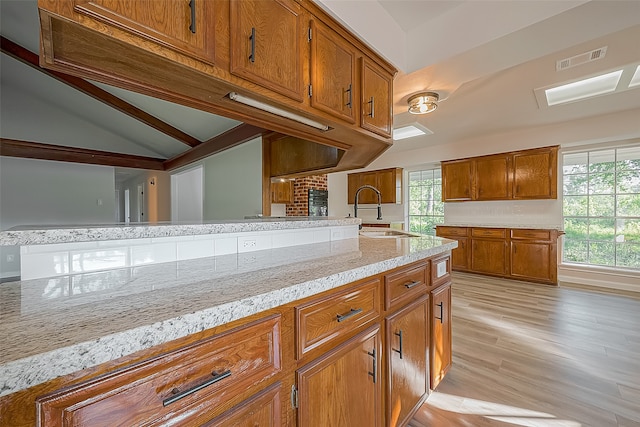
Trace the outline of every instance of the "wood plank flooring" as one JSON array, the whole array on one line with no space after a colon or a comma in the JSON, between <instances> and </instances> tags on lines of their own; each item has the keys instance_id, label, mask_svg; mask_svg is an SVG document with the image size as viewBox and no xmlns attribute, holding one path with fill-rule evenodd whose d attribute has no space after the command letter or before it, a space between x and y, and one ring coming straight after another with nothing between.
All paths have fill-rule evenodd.
<instances>
[{"instance_id":1,"label":"wood plank flooring","mask_svg":"<svg viewBox=\"0 0 640 427\"><path fill-rule=\"evenodd\" d=\"M466 427L503 426L586 427L640 427L640 296L619 295L572 287L557 287L491 278L472 274L454 273L452 292L453 365L444 380L410 422L409 427L442 426Z\"/></svg>"}]
</instances>

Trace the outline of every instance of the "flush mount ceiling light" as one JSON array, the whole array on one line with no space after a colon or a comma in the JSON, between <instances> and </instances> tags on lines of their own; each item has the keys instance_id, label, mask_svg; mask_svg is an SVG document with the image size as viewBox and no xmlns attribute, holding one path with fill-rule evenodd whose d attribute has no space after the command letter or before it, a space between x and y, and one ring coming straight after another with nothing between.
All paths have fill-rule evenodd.
<instances>
[{"instance_id":1,"label":"flush mount ceiling light","mask_svg":"<svg viewBox=\"0 0 640 427\"><path fill-rule=\"evenodd\" d=\"M434 111L438 106L439 95L435 92L423 92L411 96L408 100L408 109L409 113L414 114L425 114Z\"/></svg>"},{"instance_id":2,"label":"flush mount ceiling light","mask_svg":"<svg viewBox=\"0 0 640 427\"><path fill-rule=\"evenodd\" d=\"M547 103L549 106L571 102L609 93L614 92L616 89L621 76L624 70L617 70L613 72L574 82L560 86L547 89L545 91Z\"/></svg>"},{"instance_id":3,"label":"flush mount ceiling light","mask_svg":"<svg viewBox=\"0 0 640 427\"><path fill-rule=\"evenodd\" d=\"M434 133L431 130L417 123L407 125L393 129L393 140L395 141L413 137L423 135L430 135Z\"/></svg>"}]
</instances>

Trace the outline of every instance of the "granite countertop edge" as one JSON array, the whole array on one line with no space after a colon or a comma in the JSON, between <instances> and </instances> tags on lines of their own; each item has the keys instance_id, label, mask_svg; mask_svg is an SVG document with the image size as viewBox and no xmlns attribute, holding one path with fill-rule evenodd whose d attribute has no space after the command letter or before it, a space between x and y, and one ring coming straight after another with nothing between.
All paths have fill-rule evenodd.
<instances>
[{"instance_id":1,"label":"granite countertop edge","mask_svg":"<svg viewBox=\"0 0 640 427\"><path fill-rule=\"evenodd\" d=\"M237 320L371 276L405 265L446 252L457 247L457 242L442 238L441 245L362 266L264 293L257 294L231 302L224 303L202 310L185 314L148 325L106 335L94 340L90 340L0 364L0 397L43 383L47 381L107 362L214 327Z\"/></svg>"}]
</instances>

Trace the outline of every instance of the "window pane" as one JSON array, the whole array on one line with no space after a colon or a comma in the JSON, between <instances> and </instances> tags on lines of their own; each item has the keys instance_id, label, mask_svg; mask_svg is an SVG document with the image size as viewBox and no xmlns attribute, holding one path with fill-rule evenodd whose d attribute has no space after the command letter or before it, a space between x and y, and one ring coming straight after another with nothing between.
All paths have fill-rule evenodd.
<instances>
[{"instance_id":1,"label":"window pane","mask_svg":"<svg viewBox=\"0 0 640 427\"><path fill-rule=\"evenodd\" d=\"M631 169L640 170L640 146L636 146L638 147L623 148L617 149L617 170L627 170Z\"/></svg>"},{"instance_id":2,"label":"window pane","mask_svg":"<svg viewBox=\"0 0 640 427\"><path fill-rule=\"evenodd\" d=\"M434 201L434 209L433 211L434 215L444 216L444 202Z\"/></svg>"},{"instance_id":3,"label":"window pane","mask_svg":"<svg viewBox=\"0 0 640 427\"><path fill-rule=\"evenodd\" d=\"M588 236L588 229L589 219L568 218L564 218L564 227L567 239L587 240Z\"/></svg>"},{"instance_id":4,"label":"window pane","mask_svg":"<svg viewBox=\"0 0 640 427\"><path fill-rule=\"evenodd\" d=\"M640 219L617 219L616 222L617 227L616 238L616 242L622 243L623 242L631 242L640 243Z\"/></svg>"},{"instance_id":5,"label":"window pane","mask_svg":"<svg viewBox=\"0 0 640 427\"><path fill-rule=\"evenodd\" d=\"M640 170L624 170L622 171L618 171L617 176L617 193L640 193Z\"/></svg>"},{"instance_id":6,"label":"window pane","mask_svg":"<svg viewBox=\"0 0 640 427\"><path fill-rule=\"evenodd\" d=\"M595 195L589 197L589 216L614 216L615 196L611 195Z\"/></svg>"},{"instance_id":7,"label":"window pane","mask_svg":"<svg viewBox=\"0 0 640 427\"><path fill-rule=\"evenodd\" d=\"M421 181L421 172L419 171L415 172L409 172L409 184L410 186L419 185L418 183Z\"/></svg>"},{"instance_id":8,"label":"window pane","mask_svg":"<svg viewBox=\"0 0 640 427\"><path fill-rule=\"evenodd\" d=\"M568 175L564 177L564 181L563 192L564 195L586 195L588 187L588 176L585 174L579 174L575 175Z\"/></svg>"},{"instance_id":9,"label":"window pane","mask_svg":"<svg viewBox=\"0 0 640 427\"><path fill-rule=\"evenodd\" d=\"M435 217L424 217L424 221L422 223L420 234L424 234L432 235L436 234L434 229L435 225L440 223L440 220Z\"/></svg>"},{"instance_id":10,"label":"window pane","mask_svg":"<svg viewBox=\"0 0 640 427\"><path fill-rule=\"evenodd\" d=\"M589 175L589 194L614 194L615 184L615 173L597 173Z\"/></svg>"},{"instance_id":11,"label":"window pane","mask_svg":"<svg viewBox=\"0 0 640 427\"><path fill-rule=\"evenodd\" d=\"M434 199L440 201L438 202L442 202L442 189L441 180L438 180L434 188Z\"/></svg>"},{"instance_id":12,"label":"window pane","mask_svg":"<svg viewBox=\"0 0 640 427\"><path fill-rule=\"evenodd\" d=\"M615 266L615 247L614 243L589 242L589 263L598 265L611 266Z\"/></svg>"},{"instance_id":13,"label":"window pane","mask_svg":"<svg viewBox=\"0 0 640 427\"><path fill-rule=\"evenodd\" d=\"M616 262L617 266L640 269L640 244L630 243L622 243L616 245Z\"/></svg>"},{"instance_id":14,"label":"window pane","mask_svg":"<svg viewBox=\"0 0 640 427\"><path fill-rule=\"evenodd\" d=\"M563 247L563 261L569 262L584 263L588 262L588 255L587 242L580 240L573 240L565 239Z\"/></svg>"},{"instance_id":15,"label":"window pane","mask_svg":"<svg viewBox=\"0 0 640 427\"><path fill-rule=\"evenodd\" d=\"M615 169L615 150L605 150L601 151L589 152L589 172L593 173L604 172L613 172Z\"/></svg>"},{"instance_id":16,"label":"window pane","mask_svg":"<svg viewBox=\"0 0 640 427\"><path fill-rule=\"evenodd\" d=\"M621 195L617 196L617 216L622 217L640 217L640 194L634 194L632 195Z\"/></svg>"},{"instance_id":17,"label":"window pane","mask_svg":"<svg viewBox=\"0 0 640 427\"><path fill-rule=\"evenodd\" d=\"M442 176L441 169L435 169L431 172L433 172L433 179L436 180L441 180Z\"/></svg>"},{"instance_id":18,"label":"window pane","mask_svg":"<svg viewBox=\"0 0 640 427\"><path fill-rule=\"evenodd\" d=\"M588 153L576 153L574 154L567 154L563 156L563 175L571 174L582 173L587 173Z\"/></svg>"},{"instance_id":19,"label":"window pane","mask_svg":"<svg viewBox=\"0 0 640 427\"><path fill-rule=\"evenodd\" d=\"M423 207L423 202L419 200L411 200L409 203L409 215L421 215L423 212L422 205Z\"/></svg>"},{"instance_id":20,"label":"window pane","mask_svg":"<svg viewBox=\"0 0 640 427\"><path fill-rule=\"evenodd\" d=\"M594 241L594 240L603 241L614 241L615 235L615 221L614 217L609 219L589 219L589 240Z\"/></svg>"},{"instance_id":21,"label":"window pane","mask_svg":"<svg viewBox=\"0 0 640 427\"><path fill-rule=\"evenodd\" d=\"M588 196L565 196L563 200L563 211L565 216L587 216L588 212Z\"/></svg>"},{"instance_id":22,"label":"window pane","mask_svg":"<svg viewBox=\"0 0 640 427\"><path fill-rule=\"evenodd\" d=\"M420 217L413 216L409 216L409 231L419 233L420 231Z\"/></svg>"},{"instance_id":23,"label":"window pane","mask_svg":"<svg viewBox=\"0 0 640 427\"><path fill-rule=\"evenodd\" d=\"M421 198L421 187L409 187L409 199L412 200L417 200Z\"/></svg>"}]
</instances>

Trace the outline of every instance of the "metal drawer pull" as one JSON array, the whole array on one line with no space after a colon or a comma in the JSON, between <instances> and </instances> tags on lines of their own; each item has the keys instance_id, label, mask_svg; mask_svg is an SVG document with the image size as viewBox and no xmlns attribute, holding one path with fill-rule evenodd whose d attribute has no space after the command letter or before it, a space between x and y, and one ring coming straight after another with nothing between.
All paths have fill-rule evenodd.
<instances>
[{"instance_id":1,"label":"metal drawer pull","mask_svg":"<svg viewBox=\"0 0 640 427\"><path fill-rule=\"evenodd\" d=\"M440 320L441 325L443 322L443 302L439 302L441 303L436 304L440 309L440 317L438 317L436 316L437 319Z\"/></svg>"},{"instance_id":2,"label":"metal drawer pull","mask_svg":"<svg viewBox=\"0 0 640 427\"><path fill-rule=\"evenodd\" d=\"M190 0L189 5L189 6L191 10L191 23L189 27L190 31L194 34L196 33L196 8L195 1L197 0Z\"/></svg>"},{"instance_id":3,"label":"metal drawer pull","mask_svg":"<svg viewBox=\"0 0 640 427\"><path fill-rule=\"evenodd\" d=\"M395 335L399 337L399 348L398 350L394 349L392 350L400 354L399 355L400 359L403 359L403 331L401 330L398 332L394 333Z\"/></svg>"},{"instance_id":4,"label":"metal drawer pull","mask_svg":"<svg viewBox=\"0 0 640 427\"><path fill-rule=\"evenodd\" d=\"M349 318L362 312L364 310L360 308L357 309L352 309L347 313L343 315L338 314L336 317L337 322L341 322Z\"/></svg>"},{"instance_id":5,"label":"metal drawer pull","mask_svg":"<svg viewBox=\"0 0 640 427\"><path fill-rule=\"evenodd\" d=\"M367 354L371 356L373 359L373 372L368 372L369 375L372 376L374 385L376 383L377 375L377 361L375 347L371 352L367 352Z\"/></svg>"},{"instance_id":6,"label":"metal drawer pull","mask_svg":"<svg viewBox=\"0 0 640 427\"><path fill-rule=\"evenodd\" d=\"M403 285L408 289L410 289L420 284L422 282L418 281L411 281L413 282L408 282Z\"/></svg>"},{"instance_id":7,"label":"metal drawer pull","mask_svg":"<svg viewBox=\"0 0 640 427\"><path fill-rule=\"evenodd\" d=\"M345 104L350 108L352 108L352 84L349 84L349 88L345 91L348 92L348 102Z\"/></svg>"},{"instance_id":8,"label":"metal drawer pull","mask_svg":"<svg viewBox=\"0 0 640 427\"><path fill-rule=\"evenodd\" d=\"M203 389L227 377L231 376L231 370L227 370L219 374L212 373L213 377L210 379L190 389L180 392L176 387L171 392L175 395L163 400L163 406L167 406L202 389Z\"/></svg>"},{"instance_id":9,"label":"metal drawer pull","mask_svg":"<svg viewBox=\"0 0 640 427\"><path fill-rule=\"evenodd\" d=\"M249 38L251 42L251 54L249 55L249 59L251 63L255 63L255 57L256 41L255 43L256 37L256 31L255 27L252 27L251 31L251 35Z\"/></svg>"},{"instance_id":10,"label":"metal drawer pull","mask_svg":"<svg viewBox=\"0 0 640 427\"><path fill-rule=\"evenodd\" d=\"M367 103L370 104L370 111L369 115L371 118L375 118L374 107L374 97L370 97L370 101Z\"/></svg>"}]
</instances>

